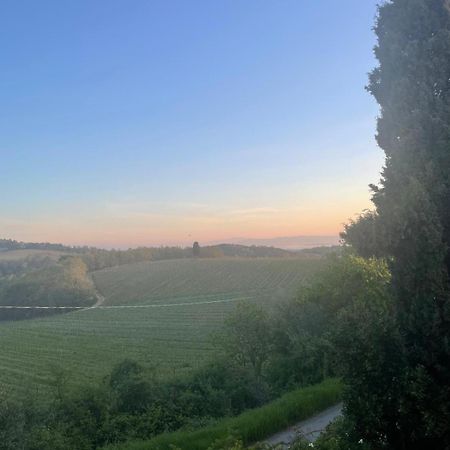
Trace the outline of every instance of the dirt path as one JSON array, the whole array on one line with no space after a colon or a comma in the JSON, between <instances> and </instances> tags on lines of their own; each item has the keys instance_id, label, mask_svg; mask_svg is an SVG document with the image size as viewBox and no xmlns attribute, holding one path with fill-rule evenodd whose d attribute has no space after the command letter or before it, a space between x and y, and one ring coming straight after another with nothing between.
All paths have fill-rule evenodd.
<instances>
[{"instance_id":1,"label":"dirt path","mask_svg":"<svg viewBox=\"0 0 450 450\"><path fill-rule=\"evenodd\" d=\"M102 295L96 290L95 291L95 295L97 299L95 304L90 307L90 309L97 308L102 305L105 301L105 297Z\"/></svg>"},{"instance_id":2,"label":"dirt path","mask_svg":"<svg viewBox=\"0 0 450 450\"><path fill-rule=\"evenodd\" d=\"M106 300L105 298L98 290L94 280L91 275L88 275L89 279L89 280L92 284L94 294L96 298L96 300L95 304L85 309L92 309L97 308L102 305L105 301Z\"/></svg>"},{"instance_id":3,"label":"dirt path","mask_svg":"<svg viewBox=\"0 0 450 450\"><path fill-rule=\"evenodd\" d=\"M289 446L294 440L300 436L302 436L306 439L311 442L315 441L326 426L342 413L342 403L331 407L308 419L298 423L287 429L272 436L263 442L272 445L278 445L282 448L289 448Z\"/></svg>"}]
</instances>

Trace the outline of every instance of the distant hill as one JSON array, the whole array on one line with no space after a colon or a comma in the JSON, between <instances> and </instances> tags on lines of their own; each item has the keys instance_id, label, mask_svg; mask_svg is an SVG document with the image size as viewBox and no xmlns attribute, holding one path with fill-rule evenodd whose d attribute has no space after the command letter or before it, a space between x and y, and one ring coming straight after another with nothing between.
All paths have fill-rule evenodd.
<instances>
[{"instance_id":1,"label":"distant hill","mask_svg":"<svg viewBox=\"0 0 450 450\"><path fill-rule=\"evenodd\" d=\"M339 254L341 253L343 248L342 246L335 245L333 246L322 246L309 248L296 251L295 253L303 255L326 256L326 255L335 254Z\"/></svg>"},{"instance_id":2,"label":"distant hill","mask_svg":"<svg viewBox=\"0 0 450 450\"><path fill-rule=\"evenodd\" d=\"M45 250L49 251L72 252L78 252L88 249L86 248L67 246L62 244L44 243L40 243L22 242L10 239L0 239L0 252L18 250Z\"/></svg>"},{"instance_id":3,"label":"distant hill","mask_svg":"<svg viewBox=\"0 0 450 450\"><path fill-rule=\"evenodd\" d=\"M0 239L0 274L21 273L23 268L19 263L15 271L11 261L25 261L27 266L33 267L37 265L39 257L42 261L49 259L55 261L65 254L79 255L90 271L132 263L146 261L193 258L193 247L147 247L131 248L127 250L103 249L92 247L72 247L60 244L44 243L28 243L7 239ZM221 243L210 245L203 245L200 241L200 258L267 258L294 257L301 249L314 256L321 256L335 250L332 244L338 238L330 237L315 238L311 237L292 237L261 240L253 239L251 245L228 243ZM280 248L273 245L267 245L255 244L262 241L266 243L277 242L283 244L285 248ZM322 244L312 245L321 240Z\"/></svg>"},{"instance_id":4,"label":"distant hill","mask_svg":"<svg viewBox=\"0 0 450 450\"><path fill-rule=\"evenodd\" d=\"M332 235L328 236L293 236L269 238L264 239L242 238L233 238L224 240L221 242L210 242L209 245L216 245L224 242L228 244L251 246L256 246L273 247L286 250L298 250L317 247L330 246L334 246L339 244L339 237L336 235Z\"/></svg>"},{"instance_id":5,"label":"distant hill","mask_svg":"<svg viewBox=\"0 0 450 450\"><path fill-rule=\"evenodd\" d=\"M48 258L51 260L57 261L59 258L68 253L63 251L51 250L29 249L20 249L16 250L0 250L0 264L5 261L19 261L28 259L29 260L39 258Z\"/></svg>"},{"instance_id":6,"label":"distant hill","mask_svg":"<svg viewBox=\"0 0 450 450\"><path fill-rule=\"evenodd\" d=\"M283 257L294 256L291 251L270 246L261 246L251 245L251 246L235 244L217 244L219 245L206 246L201 248L200 256L207 257L209 256L214 257L218 257L222 256L227 257Z\"/></svg>"},{"instance_id":7,"label":"distant hill","mask_svg":"<svg viewBox=\"0 0 450 450\"><path fill-rule=\"evenodd\" d=\"M147 247L131 248L127 250L103 249L92 247L71 247L60 244L44 243L31 243L21 242L9 239L0 239L0 276L2 271L1 264L8 262L8 266L3 272L11 273L11 267L10 261L28 260L38 257L50 257L54 260L65 254L80 255L90 271L132 263L144 261L151 261L171 259L181 259L193 257L193 247ZM263 257L286 257L293 256L292 252L270 246L260 246L254 245L248 246L236 244L222 244L201 246L199 258L244 257L250 258Z\"/></svg>"}]
</instances>

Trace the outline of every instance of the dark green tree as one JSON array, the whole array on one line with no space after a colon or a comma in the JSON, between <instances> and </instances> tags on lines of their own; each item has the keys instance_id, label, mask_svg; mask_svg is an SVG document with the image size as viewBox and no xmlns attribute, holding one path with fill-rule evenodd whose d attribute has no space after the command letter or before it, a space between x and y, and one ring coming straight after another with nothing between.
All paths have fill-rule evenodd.
<instances>
[{"instance_id":1,"label":"dark green tree","mask_svg":"<svg viewBox=\"0 0 450 450\"><path fill-rule=\"evenodd\" d=\"M250 303L241 303L237 305L236 309L226 320L224 326L224 334L221 338L221 343L228 357L236 362L240 367L249 367L257 379L261 378L264 367L270 356L271 331L269 319L265 311L261 308Z\"/></svg>"},{"instance_id":2,"label":"dark green tree","mask_svg":"<svg viewBox=\"0 0 450 450\"><path fill-rule=\"evenodd\" d=\"M116 406L119 412L136 413L141 413L149 407L152 397L152 385L144 378L144 369L137 362L130 360L125 360L114 368L110 376L109 385L116 398Z\"/></svg>"},{"instance_id":3,"label":"dark green tree","mask_svg":"<svg viewBox=\"0 0 450 450\"><path fill-rule=\"evenodd\" d=\"M193 245L193 256L195 257L199 257L200 255L200 246L198 242L196 240Z\"/></svg>"},{"instance_id":4,"label":"dark green tree","mask_svg":"<svg viewBox=\"0 0 450 450\"><path fill-rule=\"evenodd\" d=\"M384 240L380 231L378 217L377 213L374 211L365 211L360 214L356 220L351 220L346 224L344 226L344 231L341 236L345 243L351 243L354 248L357 249L359 255L365 258L376 257L381 257L385 255L384 246Z\"/></svg>"},{"instance_id":5,"label":"dark green tree","mask_svg":"<svg viewBox=\"0 0 450 450\"><path fill-rule=\"evenodd\" d=\"M377 139L379 146L385 151L386 161L379 187L373 187L374 213L347 227L344 238L364 255L367 249L359 231L365 227L376 233L376 237L369 236L370 241L378 244L376 252L389 257L395 303L396 319L402 341L402 349L405 366L393 381L401 386L401 395L397 406L398 416L396 420L400 437L394 442L388 440L387 446L406 449L450 448L450 249L450 2L446 0L392 0L381 5L375 29L379 41L374 51L380 65L371 73L368 89L380 105Z\"/></svg>"}]
</instances>

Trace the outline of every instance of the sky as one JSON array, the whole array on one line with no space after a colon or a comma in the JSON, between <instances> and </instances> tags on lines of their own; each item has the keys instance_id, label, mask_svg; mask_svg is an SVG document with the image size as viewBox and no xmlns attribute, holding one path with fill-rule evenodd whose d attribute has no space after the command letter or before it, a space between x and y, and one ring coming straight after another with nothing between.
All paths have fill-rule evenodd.
<instances>
[{"instance_id":1,"label":"sky","mask_svg":"<svg viewBox=\"0 0 450 450\"><path fill-rule=\"evenodd\" d=\"M374 140L377 105L365 90L367 74L375 65L372 49L376 41L372 29L376 11L376 0L241 0L96 0L2 0L0 10L0 236L25 241L43 241L118 247L216 241L234 238L266 238L297 235L337 235L347 220L370 205L369 183L377 183L384 157Z\"/></svg>"}]
</instances>

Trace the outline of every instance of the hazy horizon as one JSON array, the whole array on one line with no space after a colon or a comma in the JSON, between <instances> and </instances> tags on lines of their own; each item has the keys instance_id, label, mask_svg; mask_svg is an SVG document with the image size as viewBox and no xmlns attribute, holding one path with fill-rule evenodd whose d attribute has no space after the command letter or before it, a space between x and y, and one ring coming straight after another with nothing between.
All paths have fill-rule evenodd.
<instances>
[{"instance_id":1,"label":"hazy horizon","mask_svg":"<svg viewBox=\"0 0 450 450\"><path fill-rule=\"evenodd\" d=\"M270 238L234 237L226 237L217 240L200 242L201 246L228 244L233 244L251 246L266 246L289 250L298 250L323 246L331 246L339 244L339 235L302 235L300 236L279 236ZM44 241L53 244L61 244L71 246L82 246L87 245L107 249L127 249L137 247L132 245L122 245L118 246L113 243L104 245L97 245L91 243L73 242L66 242ZM192 245L194 241L188 239L184 241L153 242L149 241L141 245L144 247L174 246L187 247ZM0 239L9 239L16 240L21 242L40 243L39 241L21 241L11 236L0 236Z\"/></svg>"},{"instance_id":2,"label":"hazy horizon","mask_svg":"<svg viewBox=\"0 0 450 450\"><path fill-rule=\"evenodd\" d=\"M344 222L370 205L369 182L377 183L384 158L374 140L377 106L365 90L368 72L374 67L372 26L376 1L350 0L343 5L330 0L318 2L252 2L237 5L203 2L188 4L181 2L124 2L94 3L83 0L69 5L45 0L24 8L13 1L3 5L3 66L8 69L0 72L4 116L0 122L0 192L4 193L1 200L0 235L23 241L49 241L70 244L118 247L195 241L205 242L242 237L246 239L269 239L281 236L316 235L337 236Z\"/></svg>"}]
</instances>

